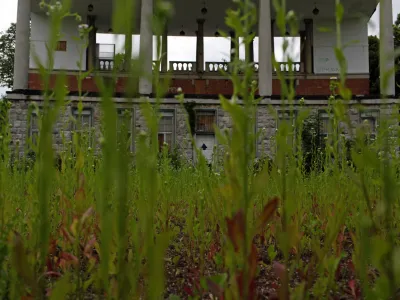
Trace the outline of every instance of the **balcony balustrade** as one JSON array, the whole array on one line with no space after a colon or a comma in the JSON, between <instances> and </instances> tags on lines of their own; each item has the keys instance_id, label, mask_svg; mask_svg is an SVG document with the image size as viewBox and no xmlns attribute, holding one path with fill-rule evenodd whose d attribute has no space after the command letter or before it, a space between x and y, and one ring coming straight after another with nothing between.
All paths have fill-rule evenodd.
<instances>
[{"instance_id":1,"label":"balcony balustrade","mask_svg":"<svg viewBox=\"0 0 400 300\"><path fill-rule=\"evenodd\" d=\"M175 74L185 74L189 73L194 74L196 73L196 62L192 61L169 61L169 71ZM224 72L229 72L229 62L205 62L205 73L221 74ZM302 68L300 62L293 62L291 65L287 62L278 62L278 67L281 72L287 72L291 71L294 73L302 73ZM98 71L105 72L111 72L114 67L114 59L106 58L108 59L98 59L97 67ZM254 72L257 73L259 68L259 63L253 63L254 68ZM153 70L154 72L157 63L153 60ZM273 71L277 72L276 67ZM120 70L123 71L123 68Z\"/></svg>"},{"instance_id":2,"label":"balcony balustrade","mask_svg":"<svg viewBox=\"0 0 400 300\"><path fill-rule=\"evenodd\" d=\"M97 67L99 71L106 72L111 72L113 70L114 66L114 59L98 59Z\"/></svg>"},{"instance_id":3,"label":"balcony balustrade","mask_svg":"<svg viewBox=\"0 0 400 300\"><path fill-rule=\"evenodd\" d=\"M196 62L192 61L170 61L169 64L169 70L173 72L174 73L195 73L196 71Z\"/></svg>"},{"instance_id":4,"label":"balcony balustrade","mask_svg":"<svg viewBox=\"0 0 400 300\"><path fill-rule=\"evenodd\" d=\"M278 62L279 67L281 72L288 72L292 71L294 73L298 73L302 72L301 67L301 63L299 62L292 62L291 66L288 62ZM277 72L276 68L275 67L274 71Z\"/></svg>"}]
</instances>

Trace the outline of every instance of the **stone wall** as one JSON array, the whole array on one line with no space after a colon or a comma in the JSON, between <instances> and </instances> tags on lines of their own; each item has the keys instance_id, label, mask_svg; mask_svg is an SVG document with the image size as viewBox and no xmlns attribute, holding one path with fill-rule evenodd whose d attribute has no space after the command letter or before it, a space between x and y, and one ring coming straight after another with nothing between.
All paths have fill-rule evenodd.
<instances>
[{"instance_id":1,"label":"stone wall","mask_svg":"<svg viewBox=\"0 0 400 300\"><path fill-rule=\"evenodd\" d=\"M261 156L266 154L271 155L275 152L274 137L276 132L277 124L273 112L282 109L281 105L274 103L263 103L258 106L256 116L256 130L260 131L260 137L256 144L257 156ZM21 100L13 99L9 117L10 117L11 131L13 142L11 147L15 148L18 140L19 144L20 154L22 154L25 147L25 141L29 137L28 108L31 103L36 103L39 107L43 103L38 100ZM184 107L177 103L167 103L161 105L160 109L165 110L173 110L175 117L175 144L190 161L194 158L193 148L191 142L191 138L186 123L187 112ZM55 150L59 151L62 147L63 141L70 141L72 138L73 121L72 112L72 108L77 106L77 102L72 102L71 104L63 108L53 129L53 138ZM228 113L221 108L216 100L214 104L212 101L193 100L197 102L194 109L199 109L216 110L218 128L230 130L232 126L231 118ZM146 131L147 126L140 109L140 104L137 102L130 104L118 101L116 105L119 108L133 108L134 112L133 131L135 135L141 131ZM84 108L89 108L92 112L92 123L96 142L101 136L101 110L100 103L92 100L90 101L83 101ZM380 114L379 118L388 118L392 112L393 105L382 107L378 103L367 104L366 109L375 109L380 110ZM348 111L351 122L353 132L360 122L360 113L356 102ZM326 104L321 103L315 104L310 100L306 105L302 106L298 105L294 108L298 110L305 109L316 111L326 108ZM352 133L345 127L343 127L343 133L348 136Z\"/></svg>"}]
</instances>

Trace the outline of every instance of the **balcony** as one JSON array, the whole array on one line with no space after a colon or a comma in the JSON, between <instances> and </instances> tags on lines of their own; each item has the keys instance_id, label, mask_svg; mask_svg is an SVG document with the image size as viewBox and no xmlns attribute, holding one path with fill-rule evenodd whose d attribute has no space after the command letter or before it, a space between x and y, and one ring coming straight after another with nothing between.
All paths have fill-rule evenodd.
<instances>
[{"instance_id":1,"label":"balcony","mask_svg":"<svg viewBox=\"0 0 400 300\"><path fill-rule=\"evenodd\" d=\"M170 61L168 65L168 71L174 74L197 74L197 65L195 61ZM209 74L216 75L222 75L230 70L230 62L213 62L205 62L205 67L204 72ZM289 72L291 71L295 74L299 74L303 73L302 68L302 64L299 62L293 62L291 65L287 62L278 62L280 72ZM97 70L101 72L109 72L113 71L115 63L113 58L97 58ZM258 73L259 63L254 63L254 72ZM153 70L155 69L156 63L154 60L153 65ZM124 72L123 67L119 71ZM273 72L277 72L276 67Z\"/></svg>"}]
</instances>

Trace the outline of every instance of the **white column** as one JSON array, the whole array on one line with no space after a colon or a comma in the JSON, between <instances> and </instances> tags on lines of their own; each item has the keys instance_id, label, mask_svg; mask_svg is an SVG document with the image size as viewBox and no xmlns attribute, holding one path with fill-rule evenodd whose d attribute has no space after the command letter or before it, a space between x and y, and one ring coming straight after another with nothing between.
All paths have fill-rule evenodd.
<instances>
[{"instance_id":1,"label":"white column","mask_svg":"<svg viewBox=\"0 0 400 300\"><path fill-rule=\"evenodd\" d=\"M395 74L390 75L386 84L384 88L384 74L389 71L393 71L394 67L394 58L393 53L394 49L393 30L393 15L392 0L381 0L380 3L380 64L380 86L382 95L391 96L395 96Z\"/></svg>"},{"instance_id":2,"label":"white column","mask_svg":"<svg viewBox=\"0 0 400 300\"><path fill-rule=\"evenodd\" d=\"M16 31L15 52L14 67L14 71L13 90L21 90L28 89L29 55L30 57L30 22L31 4L31 0L18 0L17 15Z\"/></svg>"},{"instance_id":3,"label":"white column","mask_svg":"<svg viewBox=\"0 0 400 300\"><path fill-rule=\"evenodd\" d=\"M140 79L139 84L139 93L143 95L150 95L152 92L152 78L153 40L152 24L153 10L153 0L142 0L141 11L140 36L140 57L143 67L143 75Z\"/></svg>"},{"instance_id":4,"label":"white column","mask_svg":"<svg viewBox=\"0 0 400 300\"><path fill-rule=\"evenodd\" d=\"M204 70L204 25L205 19L197 19L198 28L197 33L196 53L196 68L197 72L203 72Z\"/></svg>"},{"instance_id":5,"label":"white column","mask_svg":"<svg viewBox=\"0 0 400 300\"><path fill-rule=\"evenodd\" d=\"M270 4L270 0L260 0L259 19L259 92L260 96L272 96L272 50L271 43L272 45L271 32L271 23Z\"/></svg>"},{"instance_id":6,"label":"white column","mask_svg":"<svg viewBox=\"0 0 400 300\"><path fill-rule=\"evenodd\" d=\"M311 19L306 19L304 20L305 26L305 46L304 44L305 50L305 72L308 74L314 73L313 72L312 68L313 62L312 40L313 34L313 20Z\"/></svg>"},{"instance_id":7,"label":"white column","mask_svg":"<svg viewBox=\"0 0 400 300\"><path fill-rule=\"evenodd\" d=\"M162 39L161 51L163 56L162 55L161 66L161 71L165 73L168 71L168 27L166 23L163 34Z\"/></svg>"}]
</instances>

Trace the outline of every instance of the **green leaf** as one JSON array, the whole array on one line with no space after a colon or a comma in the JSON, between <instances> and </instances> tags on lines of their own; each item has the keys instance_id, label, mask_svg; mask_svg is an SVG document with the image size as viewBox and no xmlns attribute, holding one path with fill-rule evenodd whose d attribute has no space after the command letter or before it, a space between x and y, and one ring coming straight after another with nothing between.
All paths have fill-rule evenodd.
<instances>
[{"instance_id":1,"label":"green leaf","mask_svg":"<svg viewBox=\"0 0 400 300\"><path fill-rule=\"evenodd\" d=\"M71 293L74 291L73 286L71 282L71 277L68 273L61 278L61 279L57 281L54 288L52 289L50 298L51 300L66 299L69 293Z\"/></svg>"}]
</instances>

